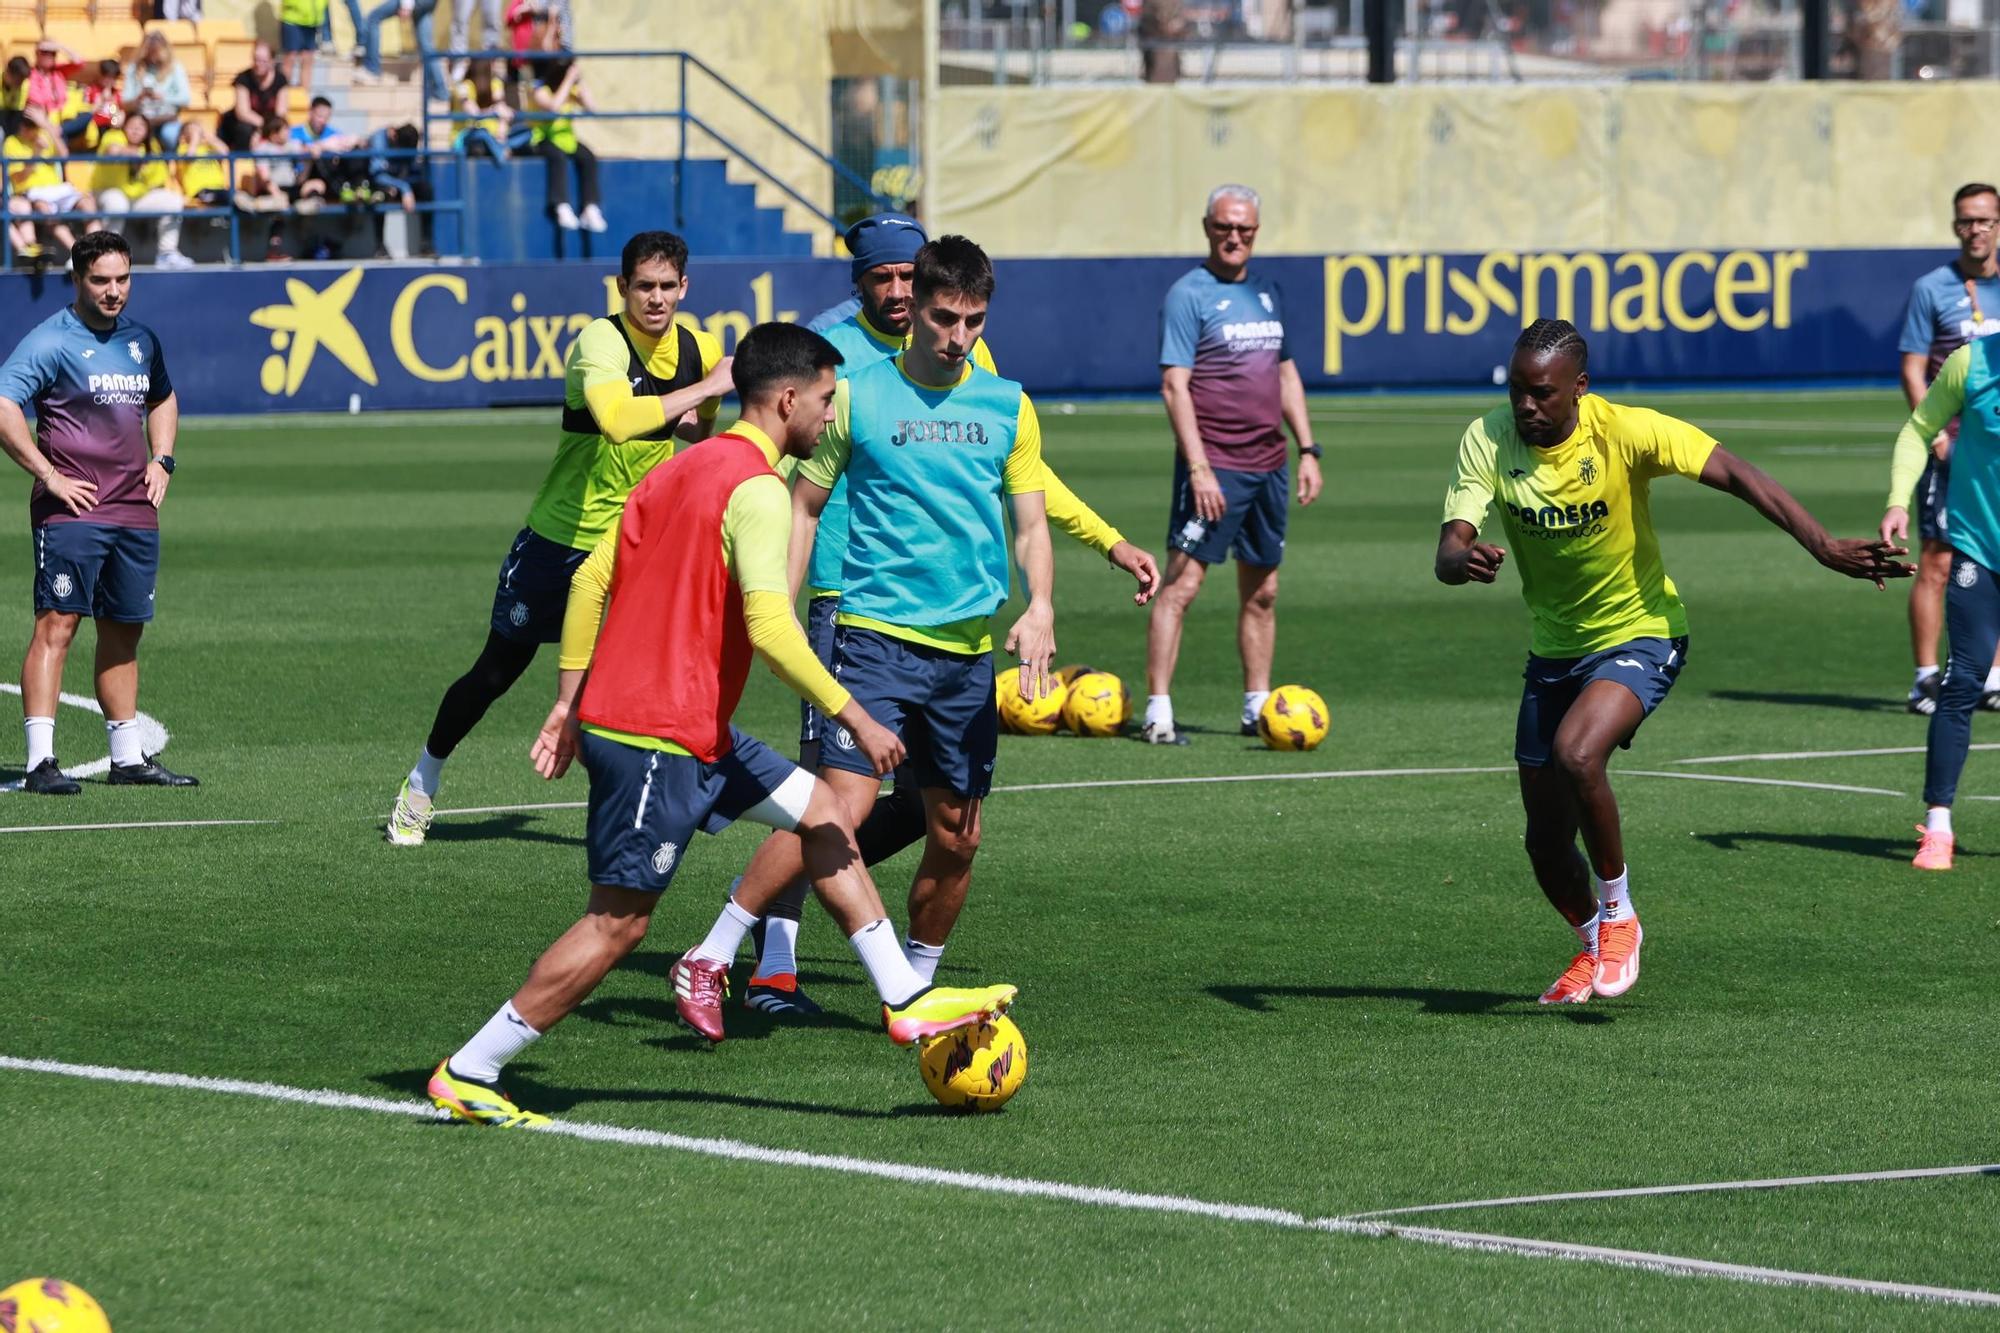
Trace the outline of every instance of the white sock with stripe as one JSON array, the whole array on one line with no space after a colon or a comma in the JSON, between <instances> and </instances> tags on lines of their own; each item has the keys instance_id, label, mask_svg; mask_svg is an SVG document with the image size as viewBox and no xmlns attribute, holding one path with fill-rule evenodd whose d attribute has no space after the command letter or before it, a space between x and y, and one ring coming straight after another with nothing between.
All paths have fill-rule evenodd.
<instances>
[{"instance_id":1,"label":"white sock with stripe","mask_svg":"<svg viewBox=\"0 0 2000 1333\"><path fill-rule=\"evenodd\" d=\"M757 977L796 973L797 967L795 945L800 923L797 919L766 915L763 928L763 948L757 966Z\"/></svg>"},{"instance_id":2,"label":"white sock with stripe","mask_svg":"<svg viewBox=\"0 0 2000 1333\"><path fill-rule=\"evenodd\" d=\"M893 1008L899 1007L928 987L926 981L914 970L899 944L890 922L884 918L870 923L850 936L850 942L884 1003Z\"/></svg>"},{"instance_id":3,"label":"white sock with stripe","mask_svg":"<svg viewBox=\"0 0 2000 1333\"><path fill-rule=\"evenodd\" d=\"M114 765L125 766L142 764L144 757L137 718L118 721L107 720L105 724L108 738L110 759Z\"/></svg>"},{"instance_id":4,"label":"white sock with stripe","mask_svg":"<svg viewBox=\"0 0 2000 1333\"><path fill-rule=\"evenodd\" d=\"M744 938L758 919L737 905L733 899L728 900L702 944L693 953L697 959L729 965L733 963Z\"/></svg>"},{"instance_id":5,"label":"white sock with stripe","mask_svg":"<svg viewBox=\"0 0 2000 1333\"><path fill-rule=\"evenodd\" d=\"M430 798L436 795L441 779L441 770L446 759L432 755L426 747L420 754L420 758L409 774L407 780L412 792Z\"/></svg>"},{"instance_id":6,"label":"white sock with stripe","mask_svg":"<svg viewBox=\"0 0 2000 1333\"><path fill-rule=\"evenodd\" d=\"M1629 868L1621 868L1620 873L1612 880L1599 880L1593 870L1592 876L1600 903L1600 918L1604 924L1615 924L1635 918L1635 911L1631 902L1628 883Z\"/></svg>"},{"instance_id":7,"label":"white sock with stripe","mask_svg":"<svg viewBox=\"0 0 2000 1333\"><path fill-rule=\"evenodd\" d=\"M27 752L26 769L32 770L44 762L54 757L53 740L55 721L54 717L40 717L31 716L23 718Z\"/></svg>"},{"instance_id":8,"label":"white sock with stripe","mask_svg":"<svg viewBox=\"0 0 2000 1333\"><path fill-rule=\"evenodd\" d=\"M924 944L912 938L907 938L902 949L912 968L925 984L931 984L944 951L944 946Z\"/></svg>"},{"instance_id":9,"label":"white sock with stripe","mask_svg":"<svg viewBox=\"0 0 2000 1333\"><path fill-rule=\"evenodd\" d=\"M1587 922L1572 927L1587 951L1593 955L1599 954L1599 931L1602 914L1594 914Z\"/></svg>"},{"instance_id":10,"label":"white sock with stripe","mask_svg":"<svg viewBox=\"0 0 2000 1333\"><path fill-rule=\"evenodd\" d=\"M449 1058L447 1069L458 1077L485 1084L496 1083L504 1064L540 1037L541 1033L528 1024L515 1009L510 1000L495 1013L471 1040Z\"/></svg>"}]
</instances>

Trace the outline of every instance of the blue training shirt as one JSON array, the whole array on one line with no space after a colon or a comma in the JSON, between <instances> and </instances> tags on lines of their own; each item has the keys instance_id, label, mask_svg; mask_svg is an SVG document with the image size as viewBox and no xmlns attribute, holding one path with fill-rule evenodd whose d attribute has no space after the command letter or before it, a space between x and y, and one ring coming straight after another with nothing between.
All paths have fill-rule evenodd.
<instances>
[{"instance_id":1,"label":"blue training shirt","mask_svg":"<svg viewBox=\"0 0 2000 1333\"><path fill-rule=\"evenodd\" d=\"M97 505L79 519L37 481L31 494L30 515L33 525L79 521L139 529L158 529L157 512L145 494L144 477L149 457L146 427L148 410L173 393L161 345L151 329L121 314L110 330L92 330L68 305L28 332L0 368L0 395L36 416L38 447L64 475L94 483Z\"/></svg>"},{"instance_id":2,"label":"blue training shirt","mask_svg":"<svg viewBox=\"0 0 2000 1333\"><path fill-rule=\"evenodd\" d=\"M1926 381L1934 378L1947 355L1976 338L2000 331L2000 276L1968 281L1954 263L1946 263L1922 275L1913 283L1898 344L1899 353L1927 356Z\"/></svg>"},{"instance_id":3,"label":"blue training shirt","mask_svg":"<svg viewBox=\"0 0 2000 1333\"><path fill-rule=\"evenodd\" d=\"M1169 291L1162 306L1159 365L1191 370L1190 389L1201 439L1213 467L1250 472L1273 472L1287 464L1278 367L1290 358L1284 323L1284 305L1278 285L1250 271L1238 282L1224 282L1203 264L1180 278Z\"/></svg>"}]
</instances>

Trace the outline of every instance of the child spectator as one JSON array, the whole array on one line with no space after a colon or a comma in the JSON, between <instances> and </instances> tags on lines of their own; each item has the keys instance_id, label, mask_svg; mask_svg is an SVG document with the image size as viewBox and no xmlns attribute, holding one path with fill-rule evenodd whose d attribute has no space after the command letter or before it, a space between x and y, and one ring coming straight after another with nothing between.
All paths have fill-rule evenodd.
<instances>
[{"instance_id":1,"label":"child spectator","mask_svg":"<svg viewBox=\"0 0 2000 1333\"><path fill-rule=\"evenodd\" d=\"M0 135L14 135L18 129L27 104L28 82L33 68L26 57L14 56L7 61L4 70L0 70Z\"/></svg>"},{"instance_id":2,"label":"child spectator","mask_svg":"<svg viewBox=\"0 0 2000 1333\"><path fill-rule=\"evenodd\" d=\"M221 118L217 129L222 140L234 152L250 151L262 125L273 116L283 117L285 92L289 84L276 62L269 43L260 40L253 47L252 65L233 79L234 104Z\"/></svg>"},{"instance_id":3,"label":"child spectator","mask_svg":"<svg viewBox=\"0 0 2000 1333\"><path fill-rule=\"evenodd\" d=\"M101 155L131 160L98 163L92 172L92 188L104 213L120 215L134 212L160 214L156 220L158 236L157 265L163 268L191 268L193 263L180 253L181 211L186 205L183 196L174 186L168 163L156 155L150 127L144 116L135 112L126 117L122 127L104 131L96 152ZM113 216L105 222L108 229L122 234L125 224L123 216Z\"/></svg>"},{"instance_id":4,"label":"child spectator","mask_svg":"<svg viewBox=\"0 0 2000 1333\"><path fill-rule=\"evenodd\" d=\"M485 155L498 161L507 157L511 145L513 110L505 100L505 85L488 58L470 61L467 78L454 89L453 112L463 115L479 115L479 120L461 123L461 129L452 144L455 149L468 155ZM525 127L521 133L522 143L527 141Z\"/></svg>"},{"instance_id":5,"label":"child spectator","mask_svg":"<svg viewBox=\"0 0 2000 1333\"><path fill-rule=\"evenodd\" d=\"M121 68L115 60L105 59L86 69L84 80L73 87L65 118L60 127L63 136L74 151L89 151L95 147L104 131L121 123L124 116L120 84Z\"/></svg>"},{"instance_id":6,"label":"child spectator","mask_svg":"<svg viewBox=\"0 0 2000 1333\"><path fill-rule=\"evenodd\" d=\"M312 84L312 69L319 31L327 16L328 0L281 0L280 17L281 48L284 54L283 75L291 86L310 88Z\"/></svg>"},{"instance_id":7,"label":"child spectator","mask_svg":"<svg viewBox=\"0 0 2000 1333\"><path fill-rule=\"evenodd\" d=\"M7 210L11 216L96 211L96 200L67 182L60 164L68 151L41 109L32 107L25 110L17 133L0 142L0 163L4 163L12 188ZM16 244L29 254L40 254L32 222L9 222L15 230ZM49 233L65 250L74 246L75 234L67 219L47 223ZM93 219L83 228L87 232L100 230L101 224Z\"/></svg>"},{"instance_id":8,"label":"child spectator","mask_svg":"<svg viewBox=\"0 0 2000 1333\"><path fill-rule=\"evenodd\" d=\"M564 230L586 229L600 234L608 228L599 206L599 176L596 155L578 139L569 113L595 111L595 105L574 60L566 58L547 63L533 92L534 105L543 112L559 113L555 119L535 122L531 138L533 150L547 162L547 203L558 224ZM569 202L569 163L576 165L583 205L580 217Z\"/></svg>"},{"instance_id":9,"label":"child spectator","mask_svg":"<svg viewBox=\"0 0 2000 1333\"><path fill-rule=\"evenodd\" d=\"M231 203L230 173L225 157L227 148L206 124L198 120L187 121L179 146L179 154L182 159L179 175L180 190L184 197L201 207L223 206Z\"/></svg>"},{"instance_id":10,"label":"child spectator","mask_svg":"<svg viewBox=\"0 0 2000 1333\"><path fill-rule=\"evenodd\" d=\"M124 109L145 115L159 140L170 152L177 143L180 127L178 118L192 101L189 79L184 66L174 57L170 43L162 31L154 30L146 35L134 64L124 71L123 84Z\"/></svg>"}]
</instances>

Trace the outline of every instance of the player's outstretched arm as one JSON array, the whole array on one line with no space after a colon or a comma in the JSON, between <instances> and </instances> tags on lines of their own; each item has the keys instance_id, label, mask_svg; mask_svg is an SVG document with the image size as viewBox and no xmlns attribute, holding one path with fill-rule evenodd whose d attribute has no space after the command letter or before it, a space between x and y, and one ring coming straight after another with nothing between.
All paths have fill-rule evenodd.
<instances>
[{"instance_id":1,"label":"player's outstretched arm","mask_svg":"<svg viewBox=\"0 0 2000 1333\"><path fill-rule=\"evenodd\" d=\"M795 476L792 489L792 528L787 556L788 578L791 595L795 600L804 582L809 565L820 517L831 493L830 487L821 486L801 475Z\"/></svg>"},{"instance_id":2,"label":"player's outstretched arm","mask_svg":"<svg viewBox=\"0 0 2000 1333\"><path fill-rule=\"evenodd\" d=\"M1465 520L1449 520L1442 525L1434 567L1437 580L1449 585L1459 585L1469 582L1494 583L1507 554L1503 548L1477 540L1478 530Z\"/></svg>"},{"instance_id":3,"label":"player's outstretched arm","mask_svg":"<svg viewBox=\"0 0 2000 1333\"><path fill-rule=\"evenodd\" d=\"M1879 588L1885 587L1885 579L1909 577L1915 572L1913 565L1895 559L1908 551L1882 538L1838 539L1831 537L1817 520L1772 477L1718 446L1713 449L1698 478L1703 484L1739 497L1789 534L1821 564L1845 576L1872 581Z\"/></svg>"},{"instance_id":4,"label":"player's outstretched arm","mask_svg":"<svg viewBox=\"0 0 2000 1333\"><path fill-rule=\"evenodd\" d=\"M1913 411L1898 433L1893 450L1889 494L1878 533L1882 540L1906 540L1908 531L1908 501L1945 426L1962 412L1970 349L1961 348L1948 357L1929 389L1913 400Z\"/></svg>"},{"instance_id":5,"label":"player's outstretched arm","mask_svg":"<svg viewBox=\"0 0 2000 1333\"><path fill-rule=\"evenodd\" d=\"M1151 600L1159 586L1159 568L1150 553L1132 544L1067 486L1044 459L1044 493L1047 521L1104 556L1114 566L1133 576L1140 586L1134 596L1135 605L1144 606Z\"/></svg>"}]
</instances>

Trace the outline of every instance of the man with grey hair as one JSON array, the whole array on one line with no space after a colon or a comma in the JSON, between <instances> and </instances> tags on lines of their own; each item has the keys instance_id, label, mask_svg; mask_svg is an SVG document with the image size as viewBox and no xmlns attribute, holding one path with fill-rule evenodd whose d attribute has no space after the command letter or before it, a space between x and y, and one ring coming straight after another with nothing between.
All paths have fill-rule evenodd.
<instances>
[{"instance_id":1,"label":"man with grey hair","mask_svg":"<svg viewBox=\"0 0 2000 1333\"><path fill-rule=\"evenodd\" d=\"M1240 604L1237 638L1245 676L1240 730L1254 735L1257 714L1270 691L1275 638L1275 600L1292 488L1283 429L1288 426L1300 452L1295 496L1305 506L1321 493L1320 448L1314 443L1300 375L1288 351L1280 289L1248 271L1259 222L1260 198L1245 185L1223 185L1210 194L1203 222L1209 245L1208 259L1173 284L1163 305L1160 359L1163 397L1177 446L1165 584L1153 603L1147 651L1148 697L1141 734L1149 743L1185 743L1176 727L1170 692L1186 613L1200 590L1208 566L1236 555Z\"/></svg>"}]
</instances>

